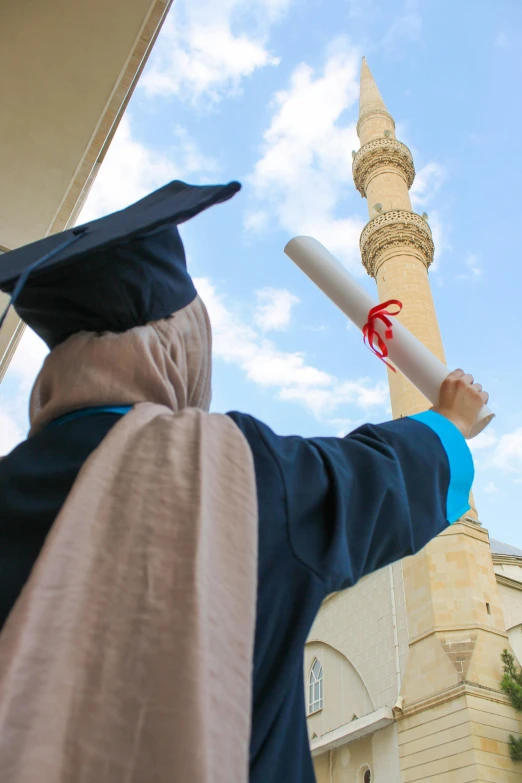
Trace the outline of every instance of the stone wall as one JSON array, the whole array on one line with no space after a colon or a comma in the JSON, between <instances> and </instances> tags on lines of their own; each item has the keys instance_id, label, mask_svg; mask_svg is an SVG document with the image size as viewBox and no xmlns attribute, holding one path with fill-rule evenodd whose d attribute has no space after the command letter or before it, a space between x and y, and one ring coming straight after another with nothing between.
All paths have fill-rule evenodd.
<instances>
[{"instance_id":1,"label":"stone wall","mask_svg":"<svg viewBox=\"0 0 522 783\"><path fill-rule=\"evenodd\" d=\"M364 772L368 769L373 770L373 759L372 736L362 738L336 750L324 754L314 759L314 765L317 783L364 783ZM396 783L392 780L384 779L381 783ZM372 783L380 783L374 776L372 776Z\"/></svg>"},{"instance_id":2,"label":"stone wall","mask_svg":"<svg viewBox=\"0 0 522 783\"><path fill-rule=\"evenodd\" d=\"M466 686L460 688L441 696L430 704L417 705L398 724L402 783L470 783L520 783L522 779L522 769L509 760L508 739L510 733L519 733L521 727L506 699L501 695Z\"/></svg>"},{"instance_id":3,"label":"stone wall","mask_svg":"<svg viewBox=\"0 0 522 783\"><path fill-rule=\"evenodd\" d=\"M309 641L320 641L332 646L346 657L358 672L371 696L375 709L385 705L394 706L398 696L397 657L398 652L400 670L404 670L408 649L408 633L401 563L396 563L390 568L383 569L363 579L354 587L330 597L321 608L310 634ZM396 617L396 636L394 631L392 595L390 579L390 571L393 577Z\"/></svg>"},{"instance_id":4,"label":"stone wall","mask_svg":"<svg viewBox=\"0 0 522 783\"><path fill-rule=\"evenodd\" d=\"M506 629L509 629L522 623L522 590L518 589L499 583L498 588Z\"/></svg>"}]
</instances>

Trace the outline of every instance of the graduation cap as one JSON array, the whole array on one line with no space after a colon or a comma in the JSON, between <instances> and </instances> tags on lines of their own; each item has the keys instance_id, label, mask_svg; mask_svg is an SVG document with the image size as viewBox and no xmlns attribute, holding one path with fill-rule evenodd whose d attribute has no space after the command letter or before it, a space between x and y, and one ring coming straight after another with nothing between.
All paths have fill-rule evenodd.
<instances>
[{"instance_id":1,"label":"graduation cap","mask_svg":"<svg viewBox=\"0 0 522 783\"><path fill-rule=\"evenodd\" d=\"M196 297L196 290L187 269L184 249L177 227L209 207L229 199L242 188L238 182L213 186L194 186L178 181L173 181L127 208L94 221L45 238L0 256L0 290L12 295L10 303L19 315L52 349L77 331L119 332L167 317L188 305ZM5 317L5 311L0 321L0 327Z\"/></svg>"}]
</instances>

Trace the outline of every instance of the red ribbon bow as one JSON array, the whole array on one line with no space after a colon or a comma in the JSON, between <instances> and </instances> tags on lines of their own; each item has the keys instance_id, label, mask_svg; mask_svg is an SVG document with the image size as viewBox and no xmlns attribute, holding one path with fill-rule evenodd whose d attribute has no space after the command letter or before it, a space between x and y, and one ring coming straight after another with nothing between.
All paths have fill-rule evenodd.
<instances>
[{"instance_id":1,"label":"red ribbon bow","mask_svg":"<svg viewBox=\"0 0 522 783\"><path fill-rule=\"evenodd\" d=\"M378 358L386 364L388 368L395 372L397 371L387 360L389 352L387 344L375 327L375 322L378 320L382 321L386 327L385 335L386 341L393 338L392 322L389 317L398 315L402 309L402 304L399 300L391 299L377 305L370 310L368 316L368 321L363 328L364 343ZM394 305L397 309L395 313L386 308Z\"/></svg>"}]
</instances>

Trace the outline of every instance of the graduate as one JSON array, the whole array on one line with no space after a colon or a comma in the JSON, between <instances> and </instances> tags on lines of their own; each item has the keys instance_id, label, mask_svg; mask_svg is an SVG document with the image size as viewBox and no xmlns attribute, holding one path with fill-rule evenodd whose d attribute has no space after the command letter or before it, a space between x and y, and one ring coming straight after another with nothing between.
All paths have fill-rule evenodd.
<instances>
[{"instance_id":1,"label":"graduate","mask_svg":"<svg viewBox=\"0 0 522 783\"><path fill-rule=\"evenodd\" d=\"M353 586L361 577L416 552L467 511L474 466L465 439L487 396L471 377L458 370L444 382L437 407L423 414L377 425L365 425L344 437L281 437L248 413L211 414L211 331L207 313L188 272L177 225L234 196L240 185L192 186L175 181L120 212L0 256L0 289L8 293L18 314L51 348L31 394L29 438L0 461L0 781L23 783L314 783L307 734L303 677L303 646L321 603L330 593Z\"/></svg>"}]
</instances>

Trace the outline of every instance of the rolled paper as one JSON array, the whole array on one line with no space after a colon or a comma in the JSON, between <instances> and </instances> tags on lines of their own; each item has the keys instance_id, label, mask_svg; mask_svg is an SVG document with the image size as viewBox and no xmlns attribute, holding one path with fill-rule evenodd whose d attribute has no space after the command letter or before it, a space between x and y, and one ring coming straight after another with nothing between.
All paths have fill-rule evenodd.
<instances>
[{"instance_id":1,"label":"rolled paper","mask_svg":"<svg viewBox=\"0 0 522 783\"><path fill-rule=\"evenodd\" d=\"M310 237L296 237L285 246L285 253L363 333L367 331L370 313L375 308L380 308L333 255L318 241ZM378 318L374 318L372 322L373 329L380 337L379 345L385 344L387 349L386 355L397 368L434 406L437 402L441 385L451 371L435 356L395 318L387 311L387 318L391 323L391 328ZM480 412L469 437L473 438L483 430L495 416L485 405ZM393 336L389 336L390 328Z\"/></svg>"}]
</instances>

